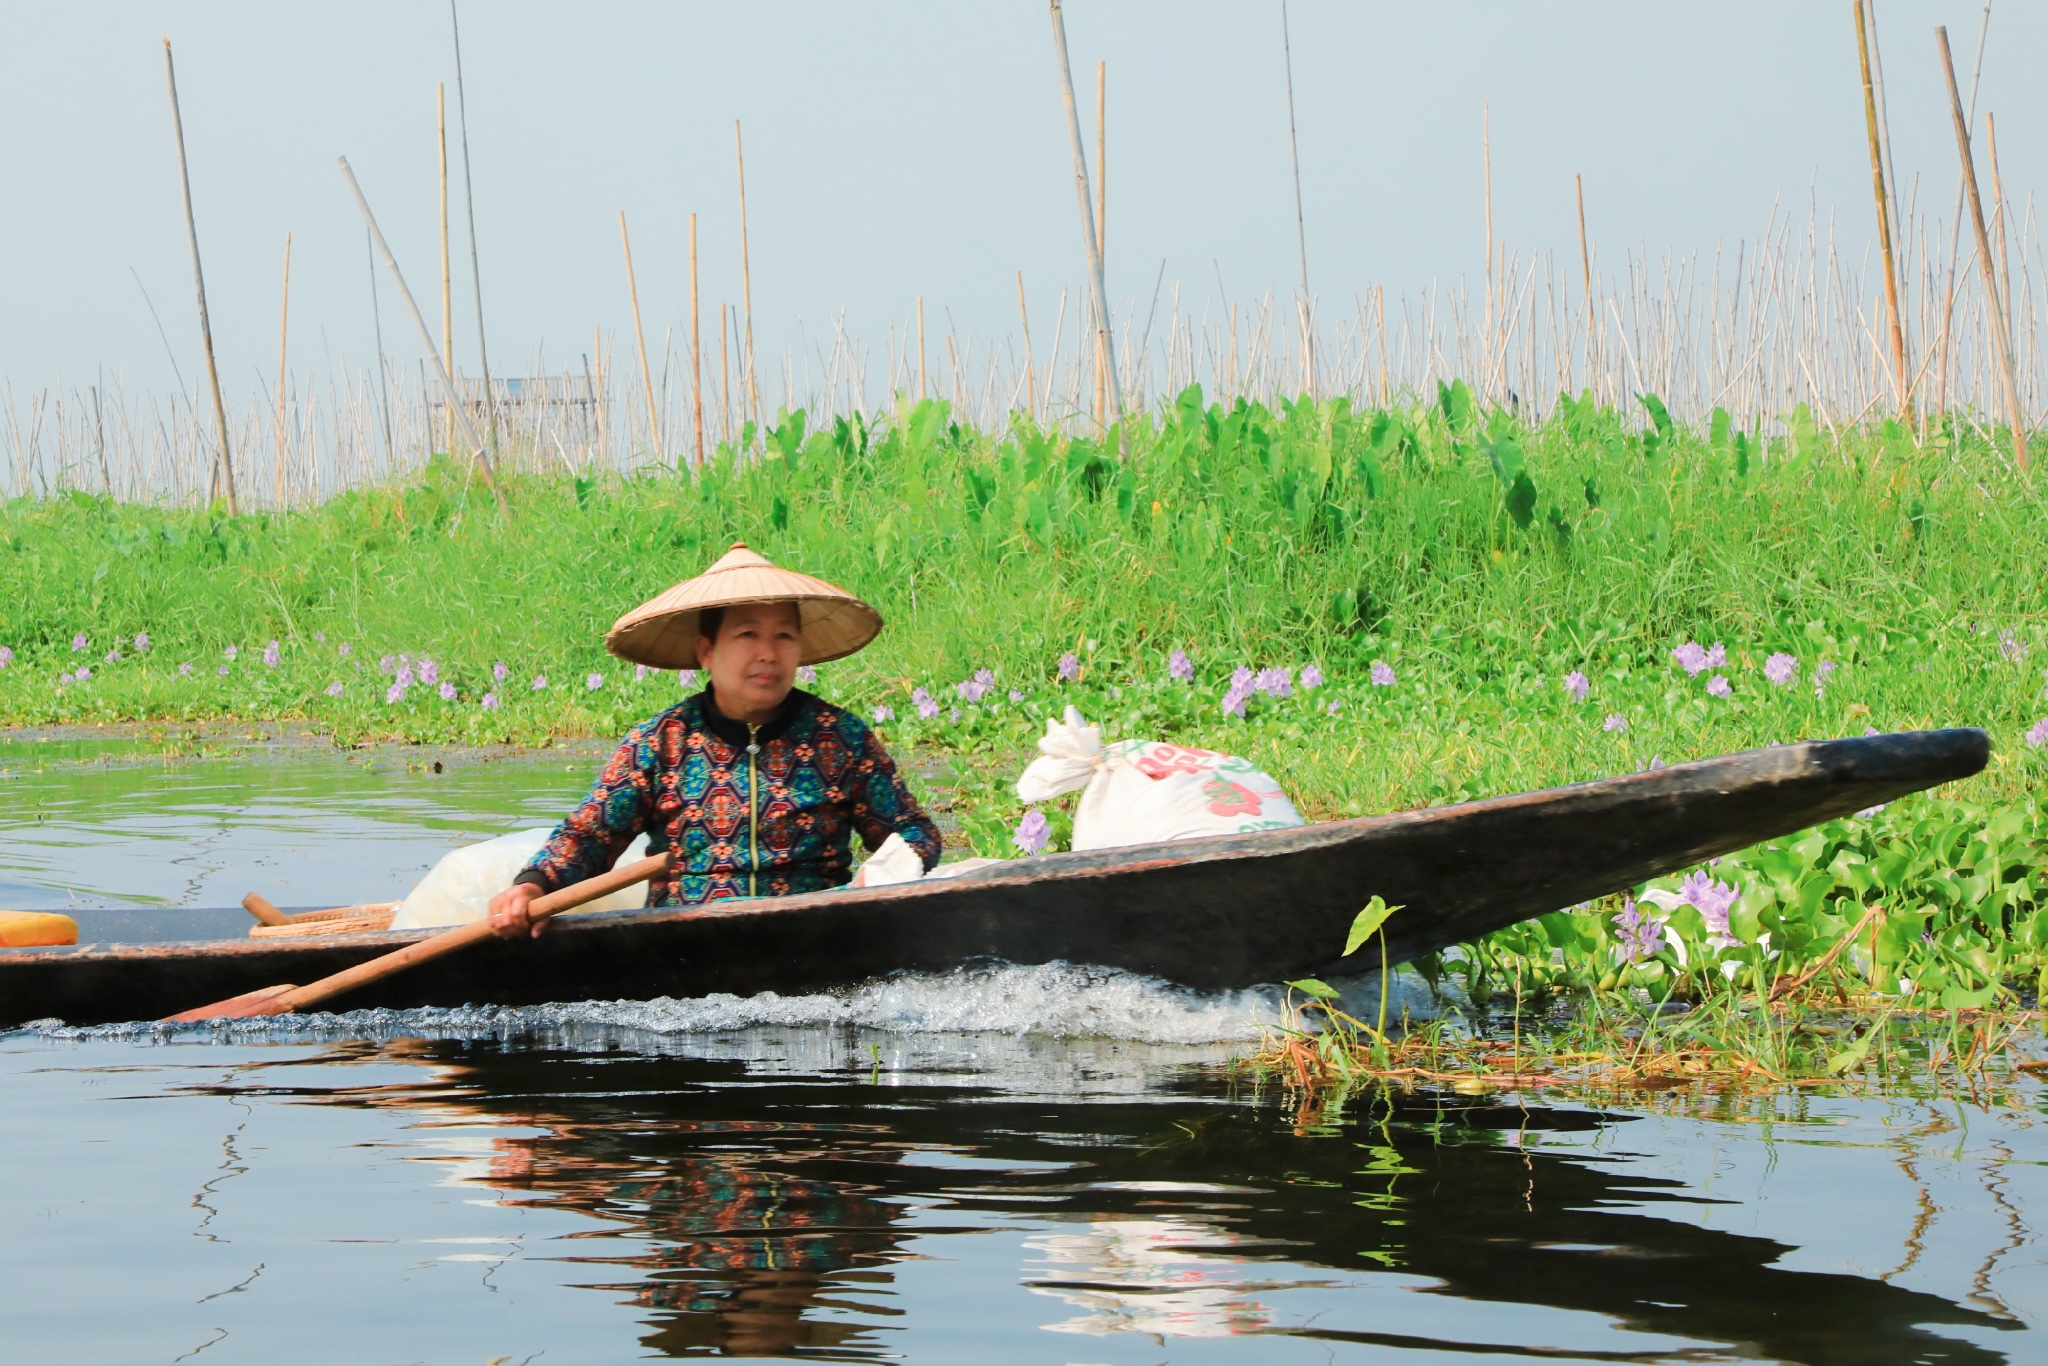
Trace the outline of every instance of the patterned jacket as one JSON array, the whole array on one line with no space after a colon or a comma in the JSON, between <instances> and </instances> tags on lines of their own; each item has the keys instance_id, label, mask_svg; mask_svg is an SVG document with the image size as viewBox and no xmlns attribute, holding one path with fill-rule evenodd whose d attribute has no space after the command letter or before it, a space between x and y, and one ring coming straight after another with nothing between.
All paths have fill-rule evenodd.
<instances>
[{"instance_id":1,"label":"patterned jacket","mask_svg":"<svg viewBox=\"0 0 2048 1366\"><path fill-rule=\"evenodd\" d=\"M649 833L649 855L676 850L677 875L651 880L648 905L689 905L753 895L784 895L842 887L852 877L851 835L857 833L870 852L895 832L920 854L927 871L938 862L941 841L936 827L912 796L878 738L861 719L802 690L793 690L775 716L756 730L717 711L710 687L630 730L583 800L515 880L551 891L609 870L636 834Z\"/></svg>"}]
</instances>

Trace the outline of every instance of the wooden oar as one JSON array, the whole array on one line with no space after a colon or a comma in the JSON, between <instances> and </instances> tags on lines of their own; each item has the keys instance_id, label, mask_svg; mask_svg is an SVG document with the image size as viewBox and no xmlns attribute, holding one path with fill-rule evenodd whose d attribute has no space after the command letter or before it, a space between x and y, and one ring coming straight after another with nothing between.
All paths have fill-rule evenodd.
<instances>
[{"instance_id":1,"label":"wooden oar","mask_svg":"<svg viewBox=\"0 0 2048 1366\"><path fill-rule=\"evenodd\" d=\"M218 1018L242 1018L281 1015L313 1005L494 936L488 919L466 924L331 975L306 986L282 985L269 987L167 1017L165 1022L190 1022ZM528 916L541 921L669 870L670 854L649 857L540 897L528 904Z\"/></svg>"}]
</instances>

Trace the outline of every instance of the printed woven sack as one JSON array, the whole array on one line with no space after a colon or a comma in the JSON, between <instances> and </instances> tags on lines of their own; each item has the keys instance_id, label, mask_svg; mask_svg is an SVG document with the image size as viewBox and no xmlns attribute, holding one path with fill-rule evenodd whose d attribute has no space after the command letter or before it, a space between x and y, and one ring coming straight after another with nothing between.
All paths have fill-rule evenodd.
<instances>
[{"instance_id":1,"label":"printed woven sack","mask_svg":"<svg viewBox=\"0 0 2048 1366\"><path fill-rule=\"evenodd\" d=\"M1089 724L1070 706L1062 720L1048 722L1046 736L1039 741L1040 755L1017 781L1018 797L1031 804L1086 787L1075 814L1072 849L1080 851L1300 826L1305 823L1289 797L1272 777L1242 757L1158 742L1126 741L1103 745L1099 726Z\"/></svg>"}]
</instances>

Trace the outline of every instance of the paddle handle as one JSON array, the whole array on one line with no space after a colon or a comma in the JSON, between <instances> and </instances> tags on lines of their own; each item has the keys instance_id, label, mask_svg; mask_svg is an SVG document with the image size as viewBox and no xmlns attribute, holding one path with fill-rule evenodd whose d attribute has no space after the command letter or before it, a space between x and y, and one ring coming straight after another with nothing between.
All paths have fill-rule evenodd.
<instances>
[{"instance_id":1,"label":"paddle handle","mask_svg":"<svg viewBox=\"0 0 2048 1366\"><path fill-rule=\"evenodd\" d=\"M493 937L492 927L487 919L455 928L274 997L275 1013L296 1011ZM539 897L528 904L529 918L543 920L668 871L671 855L663 854L645 858Z\"/></svg>"}]
</instances>

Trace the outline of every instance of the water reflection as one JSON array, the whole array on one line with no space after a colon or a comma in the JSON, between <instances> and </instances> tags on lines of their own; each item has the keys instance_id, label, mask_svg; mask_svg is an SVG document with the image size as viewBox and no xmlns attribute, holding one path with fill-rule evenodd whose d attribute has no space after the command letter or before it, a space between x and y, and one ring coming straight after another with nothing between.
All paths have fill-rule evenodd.
<instances>
[{"instance_id":1,"label":"water reflection","mask_svg":"<svg viewBox=\"0 0 2048 1366\"><path fill-rule=\"evenodd\" d=\"M1015 1326L1114 1340L1257 1337L1339 1347L1607 1361L1776 1360L1813 1363L1994 1363L2010 1359L1990 1338L2026 1327L2013 1317L1870 1276L1794 1268L1795 1244L1711 1226L1724 1201L1642 1168L1626 1117L1450 1095L1366 1107L1299 1132L1295 1116L1201 1068L1077 1102L1018 1082L858 1067L783 1073L738 1060L446 1041L349 1045L338 1054L408 1059L434 1068L420 1087L302 1086L294 1095L324 1104L371 1106L514 1131L463 1170L504 1204L577 1211L591 1226L550 1252L579 1284L633 1307L645 1349L660 1354L881 1359L937 1307L917 1263L957 1258L977 1296L1023 1287L1041 1309ZM1044 1339L1025 1340L975 1349L978 1360L1044 1360ZM992 1276L975 1236L1012 1234L1013 1259Z\"/></svg>"}]
</instances>

